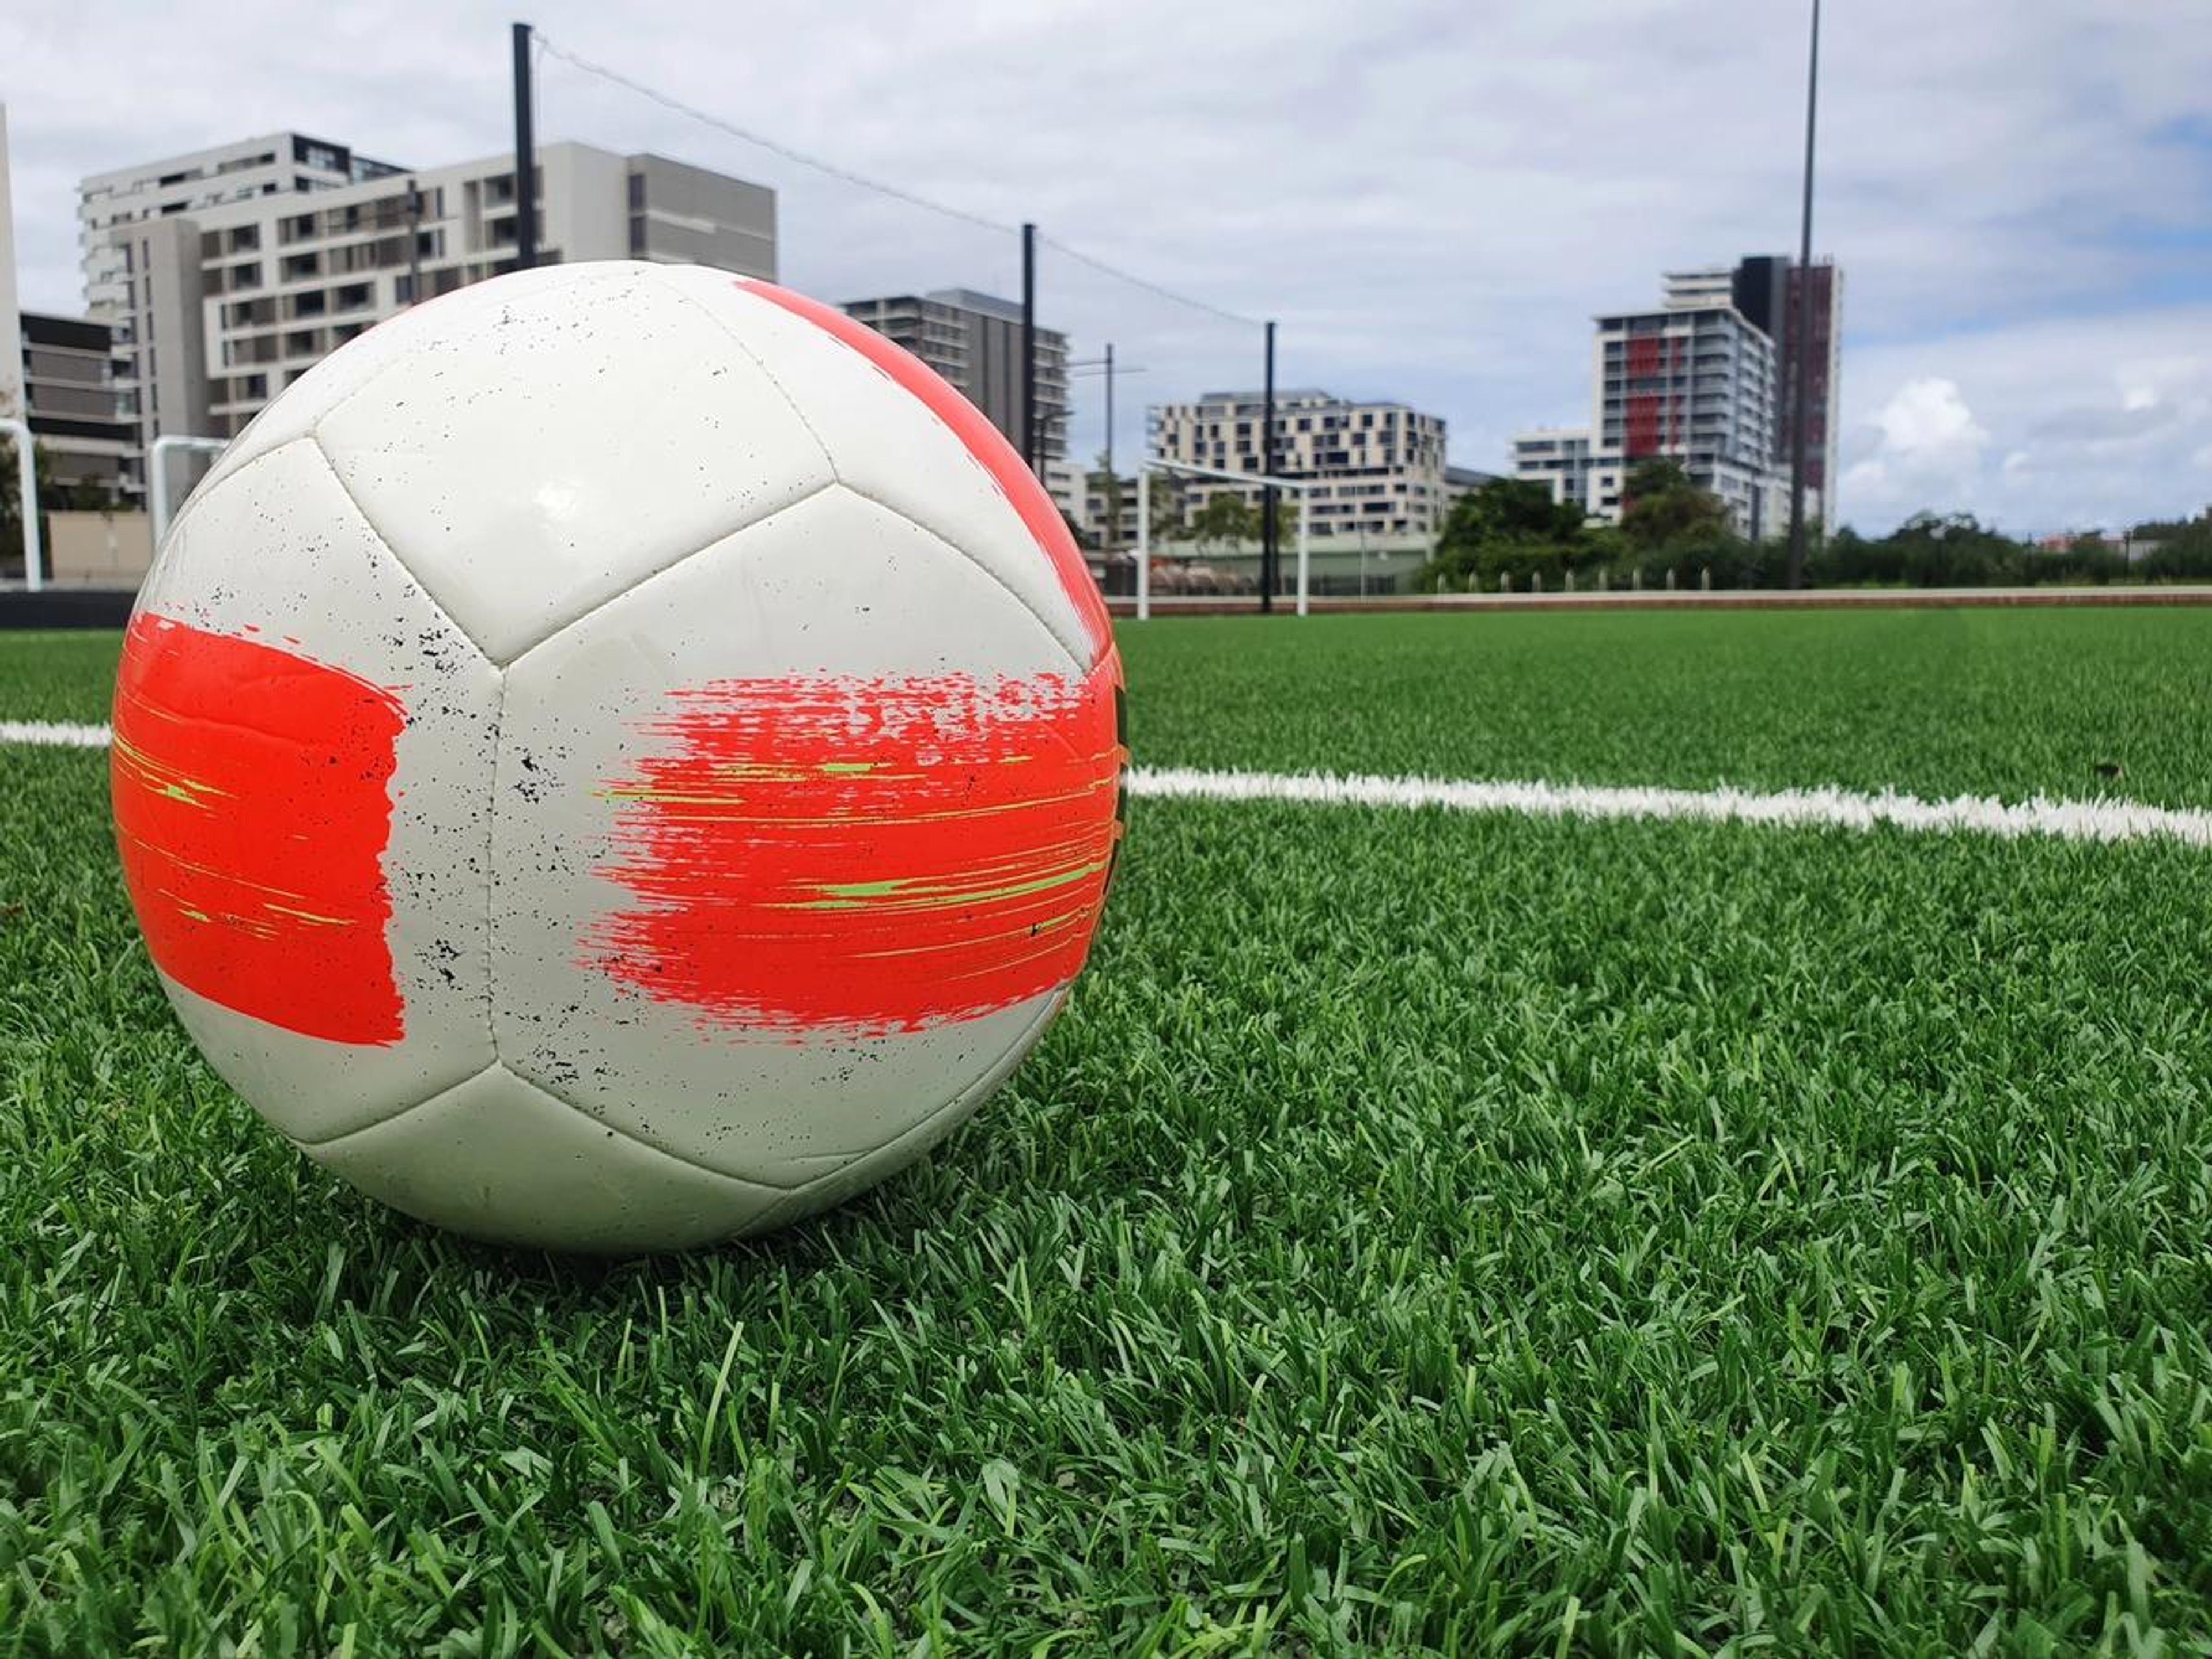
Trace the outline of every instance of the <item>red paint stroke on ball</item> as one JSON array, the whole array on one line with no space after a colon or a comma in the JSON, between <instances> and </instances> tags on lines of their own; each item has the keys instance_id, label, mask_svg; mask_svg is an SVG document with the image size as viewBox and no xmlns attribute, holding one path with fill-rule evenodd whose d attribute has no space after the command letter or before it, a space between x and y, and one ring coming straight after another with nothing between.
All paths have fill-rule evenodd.
<instances>
[{"instance_id":1,"label":"red paint stroke on ball","mask_svg":"<svg viewBox=\"0 0 2212 1659\"><path fill-rule=\"evenodd\" d=\"M133 619L126 636L114 702L111 786L122 870L152 958L167 976L222 1006L297 1033L348 1044L391 1044L403 1036L403 1012L386 929L392 910L381 864L393 811L387 790L405 714L392 692L301 654L144 613Z\"/></svg>"},{"instance_id":2,"label":"red paint stroke on ball","mask_svg":"<svg viewBox=\"0 0 2212 1659\"><path fill-rule=\"evenodd\" d=\"M821 302L757 279L740 278L736 285L819 326L863 356L926 405L956 435L996 484L1050 562L1062 590L1076 609L1091 647L1091 661L1095 666L1112 647L1111 619L1060 511L1006 437L969 400L925 363L872 328Z\"/></svg>"},{"instance_id":3,"label":"red paint stroke on ball","mask_svg":"<svg viewBox=\"0 0 2212 1659\"><path fill-rule=\"evenodd\" d=\"M1095 929L1120 832L1117 795L1125 755L1116 729L1119 659L1110 656L1086 678L786 678L728 680L674 693L671 709L644 728L662 750L607 790L620 804L613 859L599 873L629 890L635 902L588 929L586 963L652 998L697 1010L704 1024L799 1035L832 1028L880 1035L975 1018L1066 984L1080 969Z\"/></svg>"}]
</instances>

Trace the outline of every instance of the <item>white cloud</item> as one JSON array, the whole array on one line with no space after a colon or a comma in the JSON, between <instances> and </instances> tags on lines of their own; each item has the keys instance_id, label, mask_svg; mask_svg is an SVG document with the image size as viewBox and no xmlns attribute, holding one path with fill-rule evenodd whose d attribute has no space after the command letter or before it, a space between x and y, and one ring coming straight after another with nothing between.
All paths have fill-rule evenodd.
<instances>
[{"instance_id":1,"label":"white cloud","mask_svg":"<svg viewBox=\"0 0 2212 1659\"><path fill-rule=\"evenodd\" d=\"M2201 512L2212 499L2205 473L2212 441L2212 304L2035 322L1866 349L1846 365L1845 426L1854 464L1843 480L1841 515L1863 528L1880 528L1920 508L1965 509L2018 532L2106 526Z\"/></svg>"},{"instance_id":2,"label":"white cloud","mask_svg":"<svg viewBox=\"0 0 2212 1659\"><path fill-rule=\"evenodd\" d=\"M1752 0L1561 0L1540 7L1398 0L1339 7L1267 0L964 0L930 8L896 0L757 0L739 9L699 0L532 0L534 20L559 45L763 133L1007 224L1033 218L1047 234L1243 315L1282 319L1281 381L1400 396L1449 418L1454 462L1496 467L1518 426L1586 418L1591 313L1653 299L1661 270L1793 245L1802 123L1803 9ZM2076 410L2171 409L2172 428L2112 449L2074 505L2172 507L2179 484L2205 493L2188 459L2212 433L2188 407L2212 396L2212 375L2136 323L2143 293L2204 293L2198 221L2212 183L2212 145L2189 140L2212 70L2202 0L2144 0L2096 9L2045 0L1860 0L1826 14L1817 243L1845 266L1845 424L1866 428L1852 459L1903 489L1878 416L1911 381L1948 380L1988 434L1987 456L2069 453L2036 422ZM0 8L25 304L68 310L78 304L74 186L85 173L246 134L299 128L422 164L496 153L510 143L507 3L419 0L325 9L309 29L279 0L113 0L93 27L65 6ZM1011 293L1018 279L1014 237L882 204L549 59L541 64L540 136L670 154L776 186L787 275L829 295L960 283ZM1143 403L1258 379L1258 331L1180 307L1046 252L1040 304L1086 356L1109 339L1146 374L1120 386L1123 453L1140 439ZM1975 509L2025 523L2060 507L2055 483L2005 494L2003 467L1974 465ZM1989 342L2029 343L2050 325L2066 343L2050 362L1994 363ZM1859 477L1842 505L1868 527L1897 508ZM1099 437L1095 403L1078 420L1079 450Z\"/></svg>"}]
</instances>

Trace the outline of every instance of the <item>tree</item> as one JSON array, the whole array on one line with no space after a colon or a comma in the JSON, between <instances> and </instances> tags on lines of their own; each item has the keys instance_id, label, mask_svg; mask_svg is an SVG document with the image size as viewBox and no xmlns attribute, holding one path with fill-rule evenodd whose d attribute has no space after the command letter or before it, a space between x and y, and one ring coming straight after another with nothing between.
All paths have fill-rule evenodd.
<instances>
[{"instance_id":1,"label":"tree","mask_svg":"<svg viewBox=\"0 0 2212 1659\"><path fill-rule=\"evenodd\" d=\"M1730 535L1726 507L1717 495L1694 483L1677 461L1662 459L1642 461L1630 472L1624 484L1620 530L1629 548L1642 554L1695 544L1709 544Z\"/></svg>"},{"instance_id":2,"label":"tree","mask_svg":"<svg viewBox=\"0 0 2212 1659\"><path fill-rule=\"evenodd\" d=\"M1234 545L1259 538L1261 527L1261 514L1237 494L1227 489L1212 493L1192 520L1190 527L1201 550L1216 543Z\"/></svg>"},{"instance_id":3,"label":"tree","mask_svg":"<svg viewBox=\"0 0 2212 1659\"><path fill-rule=\"evenodd\" d=\"M1432 558L1416 576L1416 586L1432 592L1445 580L1463 588L1471 580L1492 589L1506 578L1524 587L1532 575L1556 580L1589 549L1581 508L1554 501L1548 486L1528 480L1497 477L1459 497L1448 514Z\"/></svg>"}]
</instances>

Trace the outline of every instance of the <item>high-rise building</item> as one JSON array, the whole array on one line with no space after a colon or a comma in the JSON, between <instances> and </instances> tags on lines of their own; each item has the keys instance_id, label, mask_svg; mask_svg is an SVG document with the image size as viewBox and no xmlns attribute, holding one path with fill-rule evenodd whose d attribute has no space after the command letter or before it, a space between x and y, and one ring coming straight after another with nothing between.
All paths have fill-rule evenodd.
<instances>
[{"instance_id":1,"label":"high-rise building","mask_svg":"<svg viewBox=\"0 0 2212 1659\"><path fill-rule=\"evenodd\" d=\"M1659 459L1676 459L1692 480L1721 498L1738 533L1757 540L1773 533L1773 441L1777 380L1773 343L1729 305L1604 315L1597 319L1597 384L1586 508L1617 522L1626 477L1641 461Z\"/></svg>"},{"instance_id":2,"label":"high-rise building","mask_svg":"<svg viewBox=\"0 0 2212 1659\"><path fill-rule=\"evenodd\" d=\"M946 289L918 295L887 296L848 301L843 310L917 356L968 398L1018 451L1024 453L1020 306L1012 301L967 289ZM1066 458L1068 407L1067 337L1061 331L1039 327L1034 335L1038 458L1048 463Z\"/></svg>"},{"instance_id":3,"label":"high-rise building","mask_svg":"<svg viewBox=\"0 0 2212 1659\"><path fill-rule=\"evenodd\" d=\"M1790 445L1794 440L1793 383L1786 358L1798 274L1790 260L1759 255L1735 265L1666 273L1660 309L1600 316L1594 353L1592 425L1587 429L1536 429L1515 435L1515 475L1547 484L1555 500L1581 505L1592 518L1618 523L1626 475L1641 461L1661 458L1676 460L1692 480L1721 497L1737 532L1760 540L1786 529ZM1811 267L1809 335L1814 359L1808 412L1808 516L1820 518L1829 480L1835 477L1840 275L1831 263Z\"/></svg>"},{"instance_id":4,"label":"high-rise building","mask_svg":"<svg viewBox=\"0 0 2212 1659\"><path fill-rule=\"evenodd\" d=\"M342 147L257 141L85 181L87 292L96 317L111 322L127 374L118 389L135 412L141 448L164 434L229 437L330 350L408 305L515 268L515 175L511 155L410 173L354 157ZM540 264L625 258L700 264L765 278L775 275L775 201L772 190L650 155L623 155L573 143L537 149Z\"/></svg>"},{"instance_id":5,"label":"high-rise building","mask_svg":"<svg viewBox=\"0 0 2212 1659\"><path fill-rule=\"evenodd\" d=\"M1322 481L1309 492L1311 535L1385 538L1434 535L1448 507L1445 422L1395 402L1352 402L1317 390L1292 390L1276 396L1276 475ZM1264 395L1257 392L1206 393L1195 402L1153 405L1148 412L1151 452L1164 459L1231 472L1264 473ZM1257 508L1262 487L1192 477L1182 482L1182 499L1194 514L1216 494L1235 493Z\"/></svg>"},{"instance_id":6,"label":"high-rise building","mask_svg":"<svg viewBox=\"0 0 2212 1659\"><path fill-rule=\"evenodd\" d=\"M1775 466L1787 478L1795 445L1796 351L1794 343L1801 276L1796 262L1783 255L1747 256L1735 265L1666 275L1666 304L1675 308L1729 303L1775 343L1777 363ZM1809 267L1807 325L1810 363L1807 415L1808 518L1823 519L1831 480L1837 477L1837 446L1839 432L1841 273L1832 261L1819 261Z\"/></svg>"},{"instance_id":7,"label":"high-rise building","mask_svg":"<svg viewBox=\"0 0 2212 1659\"><path fill-rule=\"evenodd\" d=\"M21 378L29 425L55 485L97 489L114 499L127 500L143 490L135 421L118 389L124 364L115 354L111 325L101 321L28 313L21 314Z\"/></svg>"},{"instance_id":8,"label":"high-rise building","mask_svg":"<svg viewBox=\"0 0 2212 1659\"><path fill-rule=\"evenodd\" d=\"M397 167L356 155L348 146L289 131L251 138L88 177L79 184L80 244L88 310L95 317L118 316L130 307L129 274L117 233L143 222L197 213L234 204L342 187L398 173Z\"/></svg>"}]
</instances>

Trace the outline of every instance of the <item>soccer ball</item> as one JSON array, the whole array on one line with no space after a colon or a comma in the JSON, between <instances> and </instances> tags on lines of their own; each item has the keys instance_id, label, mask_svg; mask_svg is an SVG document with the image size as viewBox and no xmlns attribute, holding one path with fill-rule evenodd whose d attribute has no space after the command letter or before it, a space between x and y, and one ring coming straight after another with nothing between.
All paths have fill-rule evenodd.
<instances>
[{"instance_id":1,"label":"soccer ball","mask_svg":"<svg viewBox=\"0 0 2212 1659\"><path fill-rule=\"evenodd\" d=\"M362 1189L410 1214L491 1241L606 1255L679 1247L768 1229L836 1201L908 1164L974 1110L1029 1052L1069 993L1097 921L1121 835L1121 678L1106 611L1055 507L985 418L917 361L845 316L773 286L708 270L608 262L495 278L405 313L347 345L286 391L228 447L167 536L130 625L114 703L112 791L124 874L152 957L180 1020L217 1071L280 1132Z\"/></svg>"}]
</instances>

